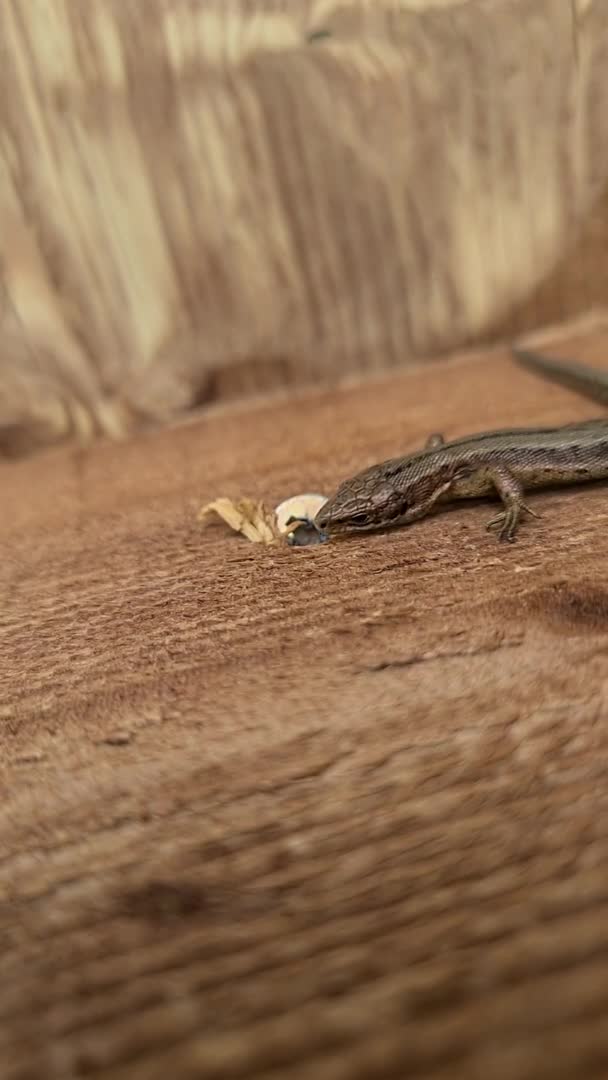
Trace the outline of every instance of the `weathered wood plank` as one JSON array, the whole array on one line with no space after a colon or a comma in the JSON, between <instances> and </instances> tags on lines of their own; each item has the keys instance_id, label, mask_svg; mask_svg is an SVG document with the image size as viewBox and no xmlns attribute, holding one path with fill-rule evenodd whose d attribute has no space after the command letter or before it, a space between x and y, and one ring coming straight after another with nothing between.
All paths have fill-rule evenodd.
<instances>
[{"instance_id":1,"label":"weathered wood plank","mask_svg":"<svg viewBox=\"0 0 608 1080\"><path fill-rule=\"evenodd\" d=\"M306 488L326 490L351 468L419 442L438 426L454 436L474 427L565 421L593 414L593 406L526 374L498 353L462 358L338 393L315 393L300 402L228 412L117 446L99 443L84 454L61 450L1 469L0 568L0 972L0 1054L4 1078L185 1078L323 1080L389 1077L600 1078L607 1070L608 737L606 688L608 519L606 485L536 496L543 518L523 528L519 542L505 550L483 528L488 506L464 507L399 532L297 551L259 549L221 529L201 530L194 520L196 505L221 492L275 499ZM606 363L606 330L560 343L560 352Z\"/></svg>"},{"instance_id":2,"label":"weathered wood plank","mask_svg":"<svg viewBox=\"0 0 608 1080\"><path fill-rule=\"evenodd\" d=\"M608 11L602 0L577 5L560 0L477 0L416 10L394 2L334 4L168 0L97 0L94 7L76 0L30 4L8 0L0 6L2 141L0 147L0 238L5 293L0 324L0 446L7 454L64 434L120 433L147 416L166 418L191 404L404 364L414 357L493 334L506 325L530 325L582 309L606 294L606 207L593 213L608 178L607 108ZM599 220L600 240L572 252L579 226ZM541 295L528 299L567 254L569 264ZM328 34L310 44L309 33L321 26Z\"/></svg>"}]
</instances>

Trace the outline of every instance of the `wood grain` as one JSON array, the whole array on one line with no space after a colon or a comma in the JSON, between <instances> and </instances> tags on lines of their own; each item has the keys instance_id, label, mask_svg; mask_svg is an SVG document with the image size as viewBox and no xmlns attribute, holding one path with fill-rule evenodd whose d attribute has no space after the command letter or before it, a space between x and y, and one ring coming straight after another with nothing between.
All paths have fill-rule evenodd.
<instances>
[{"instance_id":1,"label":"wood grain","mask_svg":"<svg viewBox=\"0 0 608 1080\"><path fill-rule=\"evenodd\" d=\"M162 420L194 404L402 365L421 355L579 311L606 297L606 188L608 145L605 133L608 14L603 0L573 4L559 0L507 0L433 4L226 0L97 0L94 9L78 0L30 4L8 0L0 8L2 141L0 147L0 224L3 294L0 328L0 451L15 454L60 436L118 435L147 420ZM600 237L576 249L580 229L592 220Z\"/></svg>"},{"instance_id":2,"label":"wood grain","mask_svg":"<svg viewBox=\"0 0 608 1080\"><path fill-rule=\"evenodd\" d=\"M0 469L4 507L0 523L0 972L0 1056L6 1080L212 1078L216 1080L367 1080L396 1077L600 1080L608 1069L608 854L606 650L608 646L606 486L538 495L533 506L542 513L506 551L483 528L490 506L463 506L404 530L296 551L258 548L219 526L202 530L195 520L197 506L218 494L249 494L272 502L303 489L327 490L351 469L417 445L437 427L454 436L484 426L562 422L593 415L593 406L516 368L496 351L459 357L341 392L317 391L299 400L308 422L296 426L293 403L226 410L205 420L85 451L57 450ZM552 341L555 352L606 365L607 325Z\"/></svg>"}]
</instances>

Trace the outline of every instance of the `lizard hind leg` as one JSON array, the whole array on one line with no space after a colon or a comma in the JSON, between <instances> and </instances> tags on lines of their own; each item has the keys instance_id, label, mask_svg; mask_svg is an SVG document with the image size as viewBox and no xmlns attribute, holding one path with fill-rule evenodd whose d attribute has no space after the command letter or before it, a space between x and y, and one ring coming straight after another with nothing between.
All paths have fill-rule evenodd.
<instances>
[{"instance_id":1,"label":"lizard hind leg","mask_svg":"<svg viewBox=\"0 0 608 1080\"><path fill-rule=\"evenodd\" d=\"M495 466L488 470L488 475L502 501L504 510L489 521L486 527L490 529L499 528L499 540L503 542L514 542L522 514L526 513L536 518L540 516L523 501L524 490L519 480L507 469L503 466Z\"/></svg>"}]
</instances>

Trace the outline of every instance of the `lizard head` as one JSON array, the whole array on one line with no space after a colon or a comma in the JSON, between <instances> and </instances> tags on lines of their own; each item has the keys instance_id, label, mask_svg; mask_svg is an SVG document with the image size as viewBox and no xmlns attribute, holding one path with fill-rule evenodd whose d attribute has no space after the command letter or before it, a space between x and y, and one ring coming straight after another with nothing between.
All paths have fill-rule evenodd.
<instances>
[{"instance_id":1,"label":"lizard head","mask_svg":"<svg viewBox=\"0 0 608 1080\"><path fill-rule=\"evenodd\" d=\"M409 504L406 495L391 484L390 479L379 479L377 467L373 467L342 483L334 494L321 508L315 519L315 524L320 531L332 534L359 531L368 531L393 525L406 523Z\"/></svg>"}]
</instances>

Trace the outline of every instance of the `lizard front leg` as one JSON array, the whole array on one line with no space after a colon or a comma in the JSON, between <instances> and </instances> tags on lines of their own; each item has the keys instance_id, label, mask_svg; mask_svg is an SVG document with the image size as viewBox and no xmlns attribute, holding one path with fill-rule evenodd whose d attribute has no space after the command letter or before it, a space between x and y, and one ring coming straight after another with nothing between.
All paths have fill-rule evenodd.
<instances>
[{"instance_id":1,"label":"lizard front leg","mask_svg":"<svg viewBox=\"0 0 608 1080\"><path fill-rule=\"evenodd\" d=\"M441 446L445 444L445 440L444 436L440 433L434 433L429 435L425 443L425 449L429 449L434 448Z\"/></svg>"},{"instance_id":2,"label":"lizard front leg","mask_svg":"<svg viewBox=\"0 0 608 1080\"><path fill-rule=\"evenodd\" d=\"M513 542L523 513L536 517L540 516L526 505L523 498L524 490L522 485L515 475L503 466L499 465L487 469L487 474L494 486L503 503L504 510L488 522L487 529L499 528L499 540L505 542Z\"/></svg>"},{"instance_id":3,"label":"lizard front leg","mask_svg":"<svg viewBox=\"0 0 608 1080\"><path fill-rule=\"evenodd\" d=\"M425 517L432 511L438 501L445 497L447 497L455 482L460 476L455 475L437 484L438 485L426 493L423 498L410 505L402 520L407 524Z\"/></svg>"}]
</instances>

